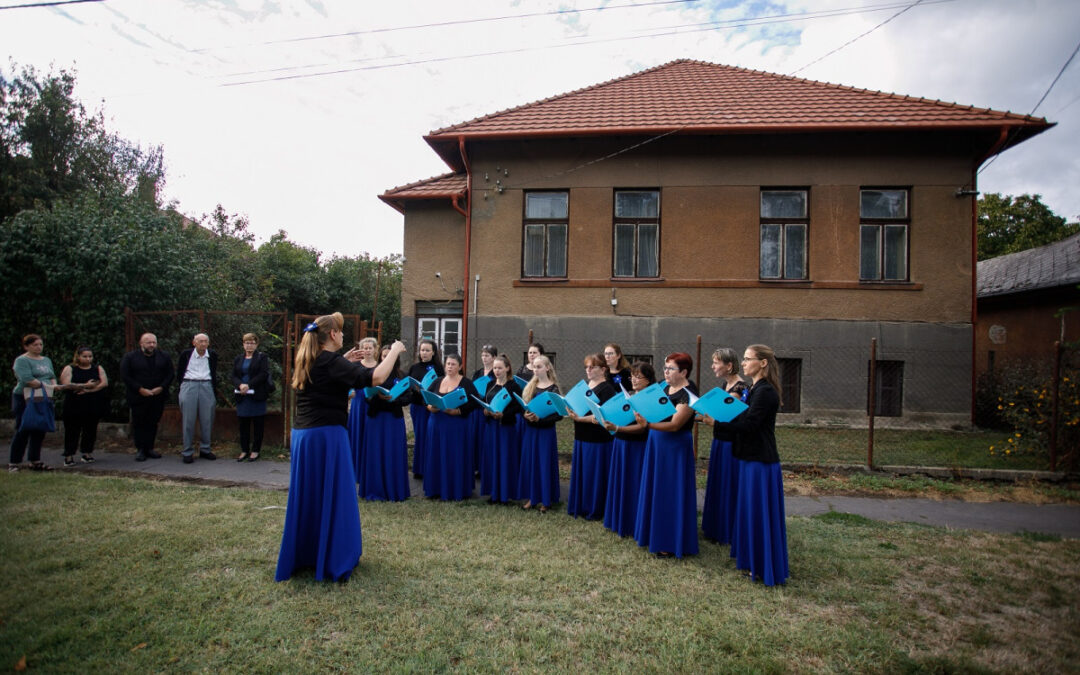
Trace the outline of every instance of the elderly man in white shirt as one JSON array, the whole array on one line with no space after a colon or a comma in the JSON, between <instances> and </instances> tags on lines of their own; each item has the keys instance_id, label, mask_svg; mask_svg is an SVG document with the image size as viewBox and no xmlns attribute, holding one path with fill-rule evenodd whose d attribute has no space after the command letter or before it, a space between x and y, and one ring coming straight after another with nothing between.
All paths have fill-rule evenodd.
<instances>
[{"instance_id":1,"label":"elderly man in white shirt","mask_svg":"<svg viewBox=\"0 0 1080 675\"><path fill-rule=\"evenodd\" d=\"M195 334L192 342L193 346L181 353L177 371L177 378L180 383L179 402L182 418L183 444L183 463L190 463L194 461L194 436L197 422L200 429L200 440L199 457L208 460L215 460L216 456L211 450L211 434L216 406L215 385L217 374L218 355L216 351L209 349L210 339L205 333Z\"/></svg>"}]
</instances>

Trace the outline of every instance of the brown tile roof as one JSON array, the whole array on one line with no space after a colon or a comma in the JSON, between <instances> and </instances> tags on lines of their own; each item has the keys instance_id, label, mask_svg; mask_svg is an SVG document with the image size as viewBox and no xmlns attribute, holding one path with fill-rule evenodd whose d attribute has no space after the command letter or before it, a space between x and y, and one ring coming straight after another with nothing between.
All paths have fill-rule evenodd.
<instances>
[{"instance_id":1,"label":"brown tile roof","mask_svg":"<svg viewBox=\"0 0 1080 675\"><path fill-rule=\"evenodd\" d=\"M1007 144L1012 145L1051 126L1045 119L951 103L854 88L748 69L691 60L676 60L644 71L432 131L425 138L453 167L458 165L456 137L469 139L617 134L658 134L675 130L688 134L747 132L774 133L795 132L924 129L965 129L1015 127L1019 132Z\"/></svg>"},{"instance_id":2,"label":"brown tile roof","mask_svg":"<svg viewBox=\"0 0 1080 675\"><path fill-rule=\"evenodd\" d=\"M404 201L431 199L448 199L452 200L456 197L464 196L467 186L465 174L452 172L389 189L382 194L379 198L399 211L403 211L403 205Z\"/></svg>"},{"instance_id":3,"label":"brown tile roof","mask_svg":"<svg viewBox=\"0 0 1080 675\"><path fill-rule=\"evenodd\" d=\"M1041 289L1080 284L1080 234L1075 234L1058 242L977 262L977 298L985 298Z\"/></svg>"}]
</instances>

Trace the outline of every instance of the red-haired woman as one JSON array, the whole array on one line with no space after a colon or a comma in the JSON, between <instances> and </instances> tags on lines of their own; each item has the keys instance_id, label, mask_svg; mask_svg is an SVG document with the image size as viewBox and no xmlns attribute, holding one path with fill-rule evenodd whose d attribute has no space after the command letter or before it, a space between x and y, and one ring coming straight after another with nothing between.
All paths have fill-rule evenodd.
<instances>
[{"instance_id":1,"label":"red-haired woman","mask_svg":"<svg viewBox=\"0 0 1080 675\"><path fill-rule=\"evenodd\" d=\"M361 357L356 349L341 356L344 320L340 312L319 317L304 328L304 335L297 349L292 385L297 391L295 416L291 442L290 481L282 540L275 579L281 581L288 579L300 568L314 567L316 580L346 581L359 561L362 551L362 537L355 480L347 431L348 389L382 384L405 348L401 342L395 342L388 357L373 370L355 362Z\"/></svg>"},{"instance_id":2,"label":"red-haired woman","mask_svg":"<svg viewBox=\"0 0 1080 675\"><path fill-rule=\"evenodd\" d=\"M666 357L663 371L667 385L664 392L676 410L672 417L660 422L650 423L636 413L638 424L644 424L649 431L644 458L634 538L639 544L660 557L693 555L698 553L695 463L691 430L694 423L694 411L689 405L689 393L696 393L688 379L692 368L692 359L687 353L675 352Z\"/></svg>"}]
</instances>

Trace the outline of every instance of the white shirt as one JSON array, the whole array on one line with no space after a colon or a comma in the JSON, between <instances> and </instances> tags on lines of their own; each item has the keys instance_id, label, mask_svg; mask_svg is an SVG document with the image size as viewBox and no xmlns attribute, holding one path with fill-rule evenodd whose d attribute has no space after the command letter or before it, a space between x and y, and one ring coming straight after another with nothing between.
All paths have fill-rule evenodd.
<instances>
[{"instance_id":1,"label":"white shirt","mask_svg":"<svg viewBox=\"0 0 1080 675\"><path fill-rule=\"evenodd\" d=\"M196 349L193 351L189 360L183 379L186 380L209 381L211 378L209 360L209 348L201 357Z\"/></svg>"}]
</instances>

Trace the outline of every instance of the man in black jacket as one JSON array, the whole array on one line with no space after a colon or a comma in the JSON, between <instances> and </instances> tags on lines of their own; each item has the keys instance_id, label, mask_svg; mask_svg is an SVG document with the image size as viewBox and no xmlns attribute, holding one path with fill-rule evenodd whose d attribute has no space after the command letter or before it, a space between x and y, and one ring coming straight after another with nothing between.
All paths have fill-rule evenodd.
<instances>
[{"instance_id":1,"label":"man in black jacket","mask_svg":"<svg viewBox=\"0 0 1080 675\"><path fill-rule=\"evenodd\" d=\"M131 410L132 434L136 450L136 461L144 461L148 458L158 459L162 456L153 449L159 423L174 374L172 363L168 354L157 349L157 340L155 335L147 333L140 337L138 349L125 354L121 361L120 372L125 385L127 402Z\"/></svg>"},{"instance_id":2,"label":"man in black jacket","mask_svg":"<svg viewBox=\"0 0 1080 675\"><path fill-rule=\"evenodd\" d=\"M195 334L192 342L193 346L181 353L177 370L177 377L180 383L179 402L182 418L183 442L183 463L190 463L194 461L194 435L197 421L200 428L200 445L199 456L204 459L215 460L217 456L210 450L211 434L216 406L215 389L217 374L218 355L216 351L209 349L210 339L205 333Z\"/></svg>"}]
</instances>

